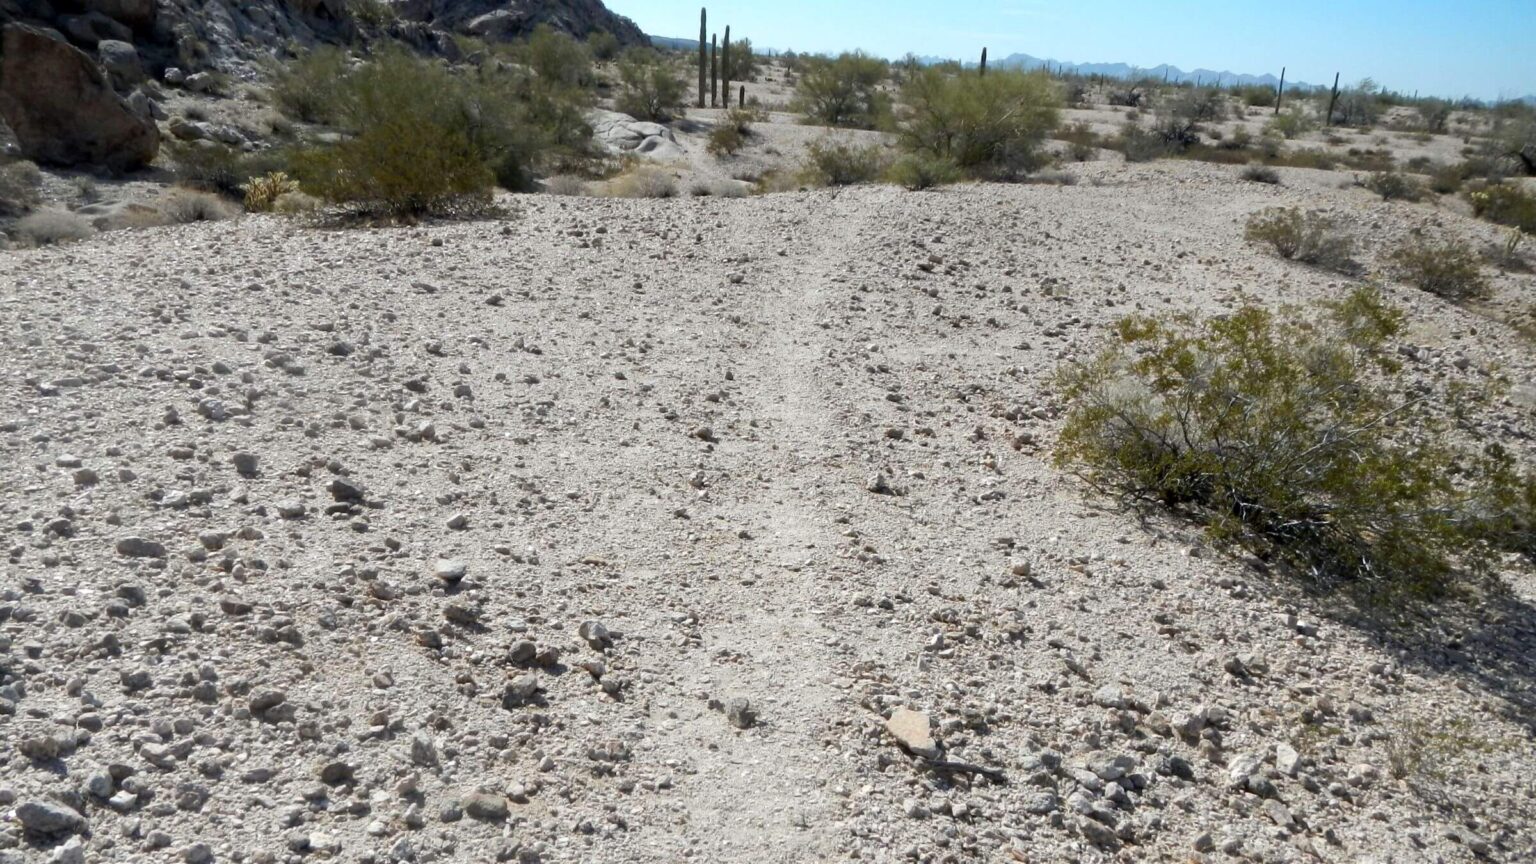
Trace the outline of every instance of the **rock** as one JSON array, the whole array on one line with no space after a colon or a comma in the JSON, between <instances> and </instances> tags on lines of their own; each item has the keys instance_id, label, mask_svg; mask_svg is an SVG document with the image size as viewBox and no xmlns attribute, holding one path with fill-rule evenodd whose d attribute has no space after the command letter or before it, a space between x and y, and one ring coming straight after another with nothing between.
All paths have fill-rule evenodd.
<instances>
[{"instance_id":1,"label":"rock","mask_svg":"<svg viewBox=\"0 0 1536 864\"><path fill-rule=\"evenodd\" d=\"M1093 845L1108 848L1113 848L1119 846L1119 839L1111 828L1092 818L1079 818L1077 822L1078 829L1085 840Z\"/></svg>"},{"instance_id":2,"label":"rock","mask_svg":"<svg viewBox=\"0 0 1536 864\"><path fill-rule=\"evenodd\" d=\"M338 502L360 502L364 500L365 494L363 487L347 479L338 477L330 482L328 489L334 500Z\"/></svg>"},{"instance_id":3,"label":"rock","mask_svg":"<svg viewBox=\"0 0 1536 864\"><path fill-rule=\"evenodd\" d=\"M214 854L211 848L207 843L197 842L186 847L182 854L183 860L188 864L211 864L214 860Z\"/></svg>"},{"instance_id":4,"label":"rock","mask_svg":"<svg viewBox=\"0 0 1536 864\"><path fill-rule=\"evenodd\" d=\"M661 124L638 120L626 114L602 110L596 110L588 113L588 121L592 128L594 140L612 153L645 155L653 159L671 159L684 155L686 151L679 145L672 131Z\"/></svg>"},{"instance_id":5,"label":"rock","mask_svg":"<svg viewBox=\"0 0 1536 864\"><path fill-rule=\"evenodd\" d=\"M520 676L507 684L504 689L502 700L504 707L510 709L516 708L526 704L534 699L541 688L538 678L534 674L530 673Z\"/></svg>"},{"instance_id":6,"label":"rock","mask_svg":"<svg viewBox=\"0 0 1536 864\"><path fill-rule=\"evenodd\" d=\"M1096 705L1104 708L1121 709L1126 707L1126 699L1121 688L1107 684L1095 691L1093 699Z\"/></svg>"},{"instance_id":7,"label":"rock","mask_svg":"<svg viewBox=\"0 0 1536 864\"><path fill-rule=\"evenodd\" d=\"M1282 742L1276 746L1275 755L1275 761L1276 769L1282 774L1288 777L1295 777L1299 770L1301 757L1297 750L1289 744Z\"/></svg>"},{"instance_id":8,"label":"rock","mask_svg":"<svg viewBox=\"0 0 1536 864\"><path fill-rule=\"evenodd\" d=\"M913 754L930 759L937 758L940 752L931 732L929 716L925 712L914 711L904 707L898 707L884 724L887 731L897 742Z\"/></svg>"},{"instance_id":9,"label":"rock","mask_svg":"<svg viewBox=\"0 0 1536 864\"><path fill-rule=\"evenodd\" d=\"M452 586L457 584L465 577L467 570L467 565L464 561L449 559L439 559L433 566L433 576L446 585Z\"/></svg>"},{"instance_id":10,"label":"rock","mask_svg":"<svg viewBox=\"0 0 1536 864\"><path fill-rule=\"evenodd\" d=\"M536 644L529 640L520 640L512 645L508 653L508 661L516 665L526 665L534 661L538 652Z\"/></svg>"},{"instance_id":11,"label":"rock","mask_svg":"<svg viewBox=\"0 0 1536 864\"><path fill-rule=\"evenodd\" d=\"M252 714L260 715L286 701L286 693L277 689L266 689L257 692L251 697L248 703L248 707Z\"/></svg>"},{"instance_id":12,"label":"rock","mask_svg":"<svg viewBox=\"0 0 1536 864\"><path fill-rule=\"evenodd\" d=\"M88 827L86 819L74 810L56 802L40 800L30 800L15 808L16 817L25 832L37 837L48 838L85 833Z\"/></svg>"},{"instance_id":13,"label":"rock","mask_svg":"<svg viewBox=\"0 0 1536 864\"><path fill-rule=\"evenodd\" d=\"M725 705L725 711L728 721L735 727L739 729L747 729L755 725L758 718L757 713L747 698L743 697L737 697L729 699Z\"/></svg>"},{"instance_id":14,"label":"rock","mask_svg":"<svg viewBox=\"0 0 1536 864\"><path fill-rule=\"evenodd\" d=\"M230 462L242 477L255 477L259 471L259 458L254 454L243 451L239 451L231 455Z\"/></svg>"},{"instance_id":15,"label":"rock","mask_svg":"<svg viewBox=\"0 0 1536 864\"><path fill-rule=\"evenodd\" d=\"M300 501L296 499L285 499L277 502L274 506L280 516L285 519L296 519L301 518L306 514L307 510L306 506Z\"/></svg>"},{"instance_id":16,"label":"rock","mask_svg":"<svg viewBox=\"0 0 1536 864\"><path fill-rule=\"evenodd\" d=\"M125 92L144 79L145 75L138 52L132 44L114 39L106 39L97 43L96 49L101 65L108 75L113 87L120 92Z\"/></svg>"},{"instance_id":17,"label":"rock","mask_svg":"<svg viewBox=\"0 0 1536 864\"><path fill-rule=\"evenodd\" d=\"M126 557L135 558L166 558L166 548L160 543L137 536L125 536L116 541L115 548L117 553Z\"/></svg>"},{"instance_id":18,"label":"rock","mask_svg":"<svg viewBox=\"0 0 1536 864\"><path fill-rule=\"evenodd\" d=\"M56 31L12 22L5 26L0 46L0 113L14 133L24 155L38 162L68 166L85 164L100 165L114 171L130 171L150 163L158 153L159 134L154 122L138 115L112 89L104 72L88 55L67 43Z\"/></svg>"},{"instance_id":19,"label":"rock","mask_svg":"<svg viewBox=\"0 0 1536 864\"><path fill-rule=\"evenodd\" d=\"M333 786L339 785L351 782L354 776L354 767L347 762L336 760L321 765L317 770L317 774L321 782Z\"/></svg>"},{"instance_id":20,"label":"rock","mask_svg":"<svg viewBox=\"0 0 1536 864\"><path fill-rule=\"evenodd\" d=\"M506 797L500 794L482 793L472 793L464 798L462 802L463 811L470 817L481 821L496 822L504 821L509 816L509 806Z\"/></svg>"},{"instance_id":21,"label":"rock","mask_svg":"<svg viewBox=\"0 0 1536 864\"><path fill-rule=\"evenodd\" d=\"M1059 801L1056 794L1048 791L1033 794L1025 800L1024 808L1026 812L1037 815L1047 815L1059 810Z\"/></svg>"},{"instance_id":22,"label":"rock","mask_svg":"<svg viewBox=\"0 0 1536 864\"><path fill-rule=\"evenodd\" d=\"M84 843L79 836L72 836L62 844L55 848L49 859L50 864L86 864L85 849Z\"/></svg>"},{"instance_id":23,"label":"rock","mask_svg":"<svg viewBox=\"0 0 1536 864\"><path fill-rule=\"evenodd\" d=\"M607 628L599 622L590 620L581 624L578 629L578 635L590 645L594 650L603 650L612 644L613 639Z\"/></svg>"}]
</instances>

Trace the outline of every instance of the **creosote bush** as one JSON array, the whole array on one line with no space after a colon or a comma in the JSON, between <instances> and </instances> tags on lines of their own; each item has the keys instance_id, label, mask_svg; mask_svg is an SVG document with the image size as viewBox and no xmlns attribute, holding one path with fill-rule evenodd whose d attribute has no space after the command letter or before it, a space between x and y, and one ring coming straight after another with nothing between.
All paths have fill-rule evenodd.
<instances>
[{"instance_id":1,"label":"creosote bush","mask_svg":"<svg viewBox=\"0 0 1536 864\"><path fill-rule=\"evenodd\" d=\"M1324 586L1361 581L1396 596L1434 597L1465 572L1487 572L1498 550L1516 551L1532 511L1530 477L1520 475L1509 456L1495 447L1481 453L1457 449L1430 400L1415 391L1386 349L1401 327L1402 317L1372 288L1362 286L1331 307L1323 321L1299 320L1252 306L1200 323L1186 316L1126 318L1117 325L1118 341L1093 360L1063 373L1064 392L1071 405L1056 454L1058 462L1126 501L1157 504L1204 524L1213 537Z\"/></svg>"},{"instance_id":2,"label":"creosote bush","mask_svg":"<svg viewBox=\"0 0 1536 864\"><path fill-rule=\"evenodd\" d=\"M1401 200L1413 202L1419 201L1423 194L1423 189L1417 181L1393 170L1373 172L1360 185L1381 196L1383 200Z\"/></svg>"},{"instance_id":3,"label":"creosote bush","mask_svg":"<svg viewBox=\"0 0 1536 864\"><path fill-rule=\"evenodd\" d=\"M951 159L918 153L909 153L901 156L891 165L886 174L887 181L913 191L919 191L955 183L964 179L964 172Z\"/></svg>"},{"instance_id":4,"label":"creosote bush","mask_svg":"<svg viewBox=\"0 0 1536 864\"><path fill-rule=\"evenodd\" d=\"M758 117L753 111L740 108L730 110L715 126L711 131L706 146L708 152L718 157L733 155L741 149L752 134L752 124Z\"/></svg>"},{"instance_id":5,"label":"creosote bush","mask_svg":"<svg viewBox=\"0 0 1536 864\"><path fill-rule=\"evenodd\" d=\"M862 146L839 142L813 142L808 149L808 156L803 173L806 182L813 185L828 186L843 186L874 182L886 171L889 161L884 148L877 144Z\"/></svg>"},{"instance_id":6,"label":"creosote bush","mask_svg":"<svg viewBox=\"0 0 1536 864\"><path fill-rule=\"evenodd\" d=\"M1047 74L1000 70L981 76L970 73L950 74L929 67L910 75L903 90L904 114L900 137L903 148L924 157L950 161L967 175L980 179L1015 180L1044 165L1040 145L1059 122L1059 98Z\"/></svg>"},{"instance_id":7,"label":"creosote bush","mask_svg":"<svg viewBox=\"0 0 1536 864\"><path fill-rule=\"evenodd\" d=\"M890 124L891 100L879 87L888 75L888 64L883 60L854 51L834 58L804 57L805 71L797 83L796 109L807 116L807 122L835 126L870 129L881 128Z\"/></svg>"},{"instance_id":8,"label":"creosote bush","mask_svg":"<svg viewBox=\"0 0 1536 864\"><path fill-rule=\"evenodd\" d=\"M686 84L677 76L665 57L653 49L631 48L622 55L619 61L620 92L616 99L616 106L620 112L656 122L667 121L684 113L687 90Z\"/></svg>"},{"instance_id":9,"label":"creosote bush","mask_svg":"<svg viewBox=\"0 0 1536 864\"><path fill-rule=\"evenodd\" d=\"M1481 273L1479 257L1468 245L1454 241L1430 242L1420 237L1414 237L1405 242L1390 255L1390 261L1397 276L1418 288L1446 299L1456 301L1486 296L1490 290Z\"/></svg>"},{"instance_id":10,"label":"creosote bush","mask_svg":"<svg viewBox=\"0 0 1536 864\"><path fill-rule=\"evenodd\" d=\"M1245 228L1245 237L1248 241L1268 244L1282 258L1349 275L1355 274L1359 268L1351 257L1354 245L1352 239L1338 228L1332 220L1322 214L1293 207L1277 207L1264 209L1250 217Z\"/></svg>"},{"instance_id":11,"label":"creosote bush","mask_svg":"<svg viewBox=\"0 0 1536 864\"><path fill-rule=\"evenodd\" d=\"M608 191L613 197L630 198L673 198L678 196L678 189L675 177L668 171L658 166L650 165L637 165L630 170L609 182Z\"/></svg>"},{"instance_id":12,"label":"creosote bush","mask_svg":"<svg viewBox=\"0 0 1536 864\"><path fill-rule=\"evenodd\" d=\"M302 56L279 68L273 76L272 93L277 107L294 120L311 123L330 123L336 119L336 105L339 87L350 70L350 63L345 52L333 46L321 45L305 52Z\"/></svg>"},{"instance_id":13,"label":"creosote bush","mask_svg":"<svg viewBox=\"0 0 1536 864\"><path fill-rule=\"evenodd\" d=\"M1281 178L1276 170L1261 163L1249 163L1240 173L1240 178L1247 181L1276 185L1281 184Z\"/></svg>"},{"instance_id":14,"label":"creosote bush","mask_svg":"<svg viewBox=\"0 0 1536 864\"><path fill-rule=\"evenodd\" d=\"M212 193L191 189L174 189L158 200L155 206L167 221L173 224L220 221L233 218L239 209L232 203Z\"/></svg>"}]
</instances>

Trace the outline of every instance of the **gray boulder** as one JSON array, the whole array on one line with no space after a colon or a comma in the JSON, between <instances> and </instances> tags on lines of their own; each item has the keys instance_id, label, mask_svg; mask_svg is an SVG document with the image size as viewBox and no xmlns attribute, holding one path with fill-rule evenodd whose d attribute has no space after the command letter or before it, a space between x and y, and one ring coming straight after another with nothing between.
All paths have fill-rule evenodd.
<instances>
[{"instance_id":1,"label":"gray boulder","mask_svg":"<svg viewBox=\"0 0 1536 864\"><path fill-rule=\"evenodd\" d=\"M154 123L133 111L112 89L104 72L90 57L66 42L56 31L14 23L6 26L0 40L0 114L14 133L25 156L36 161L65 166L87 164L104 166L117 172L139 168L153 160L159 149L159 133Z\"/></svg>"},{"instance_id":2,"label":"gray boulder","mask_svg":"<svg viewBox=\"0 0 1536 864\"><path fill-rule=\"evenodd\" d=\"M99 42L96 47L101 64L115 89L121 92L127 91L146 77L137 49L130 43L113 39L107 39Z\"/></svg>"}]
</instances>

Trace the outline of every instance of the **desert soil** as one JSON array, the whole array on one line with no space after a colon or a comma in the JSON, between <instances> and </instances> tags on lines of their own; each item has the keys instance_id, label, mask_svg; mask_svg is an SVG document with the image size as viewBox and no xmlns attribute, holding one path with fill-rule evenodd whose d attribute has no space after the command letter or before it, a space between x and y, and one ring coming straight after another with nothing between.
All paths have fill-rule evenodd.
<instances>
[{"instance_id":1,"label":"desert soil","mask_svg":"<svg viewBox=\"0 0 1536 864\"><path fill-rule=\"evenodd\" d=\"M0 807L0 860L177 861L1319 861L1530 861L1536 854L1536 586L1513 575L1511 595L1415 622L1408 637L1385 635L1205 544L1196 529L1121 512L1050 461L1064 405L1052 392L1055 370L1096 350L1117 318L1134 311L1222 314L1242 302L1302 305L1342 293L1349 280L1286 263L1242 242L1245 217L1274 203L1325 207L1363 239L1365 264L1419 228L1488 245L1499 231L1459 213L1338 188L1339 175L1283 168L1284 187L1247 184L1219 165L1076 166L1077 186L961 186L926 194L876 187L734 199L646 201L516 196L508 219L379 230L325 231L275 217L105 234L79 244L0 256L0 513L9 551L0 571ZM1500 322L1388 281L1383 288L1408 311L1410 374L1439 383L1509 377L1512 394L1477 423L1529 457L1533 419L1530 343ZM940 759L999 771L1002 783L905 752L882 725L899 706L929 714ZM1501 310L1536 303L1532 275L1492 275Z\"/></svg>"}]
</instances>

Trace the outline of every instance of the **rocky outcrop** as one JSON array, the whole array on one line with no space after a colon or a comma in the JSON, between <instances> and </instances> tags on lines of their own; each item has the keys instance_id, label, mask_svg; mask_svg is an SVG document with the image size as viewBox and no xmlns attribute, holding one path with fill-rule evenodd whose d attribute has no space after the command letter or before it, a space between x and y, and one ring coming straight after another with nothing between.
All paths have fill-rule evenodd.
<instances>
[{"instance_id":1,"label":"rocky outcrop","mask_svg":"<svg viewBox=\"0 0 1536 864\"><path fill-rule=\"evenodd\" d=\"M633 154L661 160L673 159L684 156L686 152L677 141L672 131L664 125L637 119L626 114L599 109L589 113L587 119L593 130L593 139L615 155Z\"/></svg>"},{"instance_id":2,"label":"rocky outcrop","mask_svg":"<svg viewBox=\"0 0 1536 864\"><path fill-rule=\"evenodd\" d=\"M426 22L438 28L477 35L483 38L504 40L526 35L542 23L581 39L601 29L611 33L624 45L647 45L647 38L634 22L607 9L600 0L398 0L394 7L403 19Z\"/></svg>"},{"instance_id":3,"label":"rocky outcrop","mask_svg":"<svg viewBox=\"0 0 1536 864\"><path fill-rule=\"evenodd\" d=\"M113 90L103 70L92 58L70 44L56 31L20 24L9 24L4 28L0 60L0 113L15 135L24 154L35 161L59 165L94 164L118 171L133 170L153 160L158 150L159 136L153 121L136 112Z\"/></svg>"}]
</instances>

